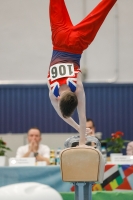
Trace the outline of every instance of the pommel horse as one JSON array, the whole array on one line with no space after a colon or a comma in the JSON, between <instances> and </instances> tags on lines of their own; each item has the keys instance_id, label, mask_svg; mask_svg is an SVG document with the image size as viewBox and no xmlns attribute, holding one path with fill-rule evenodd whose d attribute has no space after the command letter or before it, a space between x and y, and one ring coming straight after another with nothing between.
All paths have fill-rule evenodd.
<instances>
[{"instance_id":1,"label":"pommel horse","mask_svg":"<svg viewBox=\"0 0 133 200\"><path fill-rule=\"evenodd\" d=\"M104 170L105 162L100 150L101 146L100 142L99 141L96 137L92 136L87 136L86 138L87 140L86 145L93 143L94 144L95 143L94 147L90 146L82 147L77 146L77 145L79 141L79 137L78 136L74 136L72 137L67 139L64 145L65 149L61 152L60 157L60 163L62 179L65 182L72 182L75 186L75 200L92 200L92 186L95 182L99 182L101 183L103 182Z\"/></svg>"}]
</instances>

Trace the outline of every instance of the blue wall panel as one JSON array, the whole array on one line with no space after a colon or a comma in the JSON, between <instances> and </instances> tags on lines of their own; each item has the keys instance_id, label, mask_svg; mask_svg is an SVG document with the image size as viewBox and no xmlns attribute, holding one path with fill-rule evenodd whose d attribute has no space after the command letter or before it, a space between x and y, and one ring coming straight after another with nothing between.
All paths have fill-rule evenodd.
<instances>
[{"instance_id":1,"label":"blue wall panel","mask_svg":"<svg viewBox=\"0 0 133 200\"><path fill-rule=\"evenodd\" d=\"M61 133L76 132L73 128L68 125L61 119L59 117L54 110L49 100L48 89L46 85L0 85L0 133L10 133L8 132L17 133L25 133L31 127L35 126L40 128L43 133ZM86 95L86 115L94 120L96 125L96 130L103 133L103 138L107 137L112 133L118 130L122 130L125 134L125 138L133 140L133 84L84 84L85 91ZM75 112L73 117L78 123L77 113Z\"/></svg>"},{"instance_id":2,"label":"blue wall panel","mask_svg":"<svg viewBox=\"0 0 133 200\"><path fill-rule=\"evenodd\" d=\"M93 85L88 84L90 85L85 85L86 99L87 116L89 116L95 121L97 129L97 131L101 131L103 133L103 137L105 138L111 134L119 130L123 131L125 134L125 138L129 138L133 140L133 85L129 84L97 84Z\"/></svg>"},{"instance_id":3,"label":"blue wall panel","mask_svg":"<svg viewBox=\"0 0 133 200\"><path fill-rule=\"evenodd\" d=\"M22 133L27 132L27 130L31 127L38 127L40 128L42 132L50 133L57 132L57 133L64 132L74 132L75 130L73 129L60 119L60 118L56 113L53 108L49 100L48 89L46 85L25 85L21 86L23 85L17 86L14 85L10 86L0 86L0 133L10 133L8 132L17 133Z\"/></svg>"}]
</instances>

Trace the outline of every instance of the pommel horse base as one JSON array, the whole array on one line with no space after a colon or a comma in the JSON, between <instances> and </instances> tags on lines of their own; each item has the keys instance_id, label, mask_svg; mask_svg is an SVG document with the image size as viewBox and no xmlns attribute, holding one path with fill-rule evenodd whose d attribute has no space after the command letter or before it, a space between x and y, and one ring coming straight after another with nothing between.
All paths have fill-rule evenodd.
<instances>
[{"instance_id":1,"label":"pommel horse base","mask_svg":"<svg viewBox=\"0 0 133 200\"><path fill-rule=\"evenodd\" d=\"M62 179L65 182L72 182L75 186L75 200L92 200L92 184L96 182L100 182L101 183L103 182L104 170L105 163L102 155L101 152L93 147L81 147L77 146L79 147L73 147L64 149L61 153L60 156L60 161L61 159L60 165L61 169Z\"/></svg>"}]
</instances>

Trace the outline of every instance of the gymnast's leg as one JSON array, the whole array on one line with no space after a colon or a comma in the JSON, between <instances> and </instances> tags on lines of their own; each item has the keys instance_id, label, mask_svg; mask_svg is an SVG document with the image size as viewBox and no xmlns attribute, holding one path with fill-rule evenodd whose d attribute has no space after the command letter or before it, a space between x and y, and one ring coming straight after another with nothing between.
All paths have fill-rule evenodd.
<instances>
[{"instance_id":1,"label":"gymnast's leg","mask_svg":"<svg viewBox=\"0 0 133 200\"><path fill-rule=\"evenodd\" d=\"M57 42L58 38L55 37L58 36L57 33L63 30L65 32L66 28L67 30L68 28L73 26L69 15L65 4L64 0L50 0L49 12L50 14L50 22L51 26L52 36L53 43L56 42ZM62 39L61 37L60 39Z\"/></svg>"},{"instance_id":2,"label":"gymnast's leg","mask_svg":"<svg viewBox=\"0 0 133 200\"><path fill-rule=\"evenodd\" d=\"M92 42L96 35L98 31L106 17L109 12L113 6L116 2L118 0L102 0L93 10L90 14L85 17L80 23L75 26L74 27L74 31L78 31L80 40L80 44L82 45L83 49L83 50L87 48L90 43Z\"/></svg>"}]
</instances>

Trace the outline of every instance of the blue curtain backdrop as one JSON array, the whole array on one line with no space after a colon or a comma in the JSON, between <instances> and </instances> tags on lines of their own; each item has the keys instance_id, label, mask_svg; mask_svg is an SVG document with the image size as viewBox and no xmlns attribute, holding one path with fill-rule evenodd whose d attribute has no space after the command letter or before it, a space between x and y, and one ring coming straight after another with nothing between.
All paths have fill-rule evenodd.
<instances>
[{"instance_id":1,"label":"blue curtain backdrop","mask_svg":"<svg viewBox=\"0 0 133 200\"><path fill-rule=\"evenodd\" d=\"M77 133L74 129L68 125L57 115L52 106L49 99L48 90L47 85L1 85L0 88L0 133L25 133L31 127L37 127L41 129L42 133ZM133 84L91 84L85 83L84 87L86 95L86 116L92 118L96 125L96 131L99 131L103 133L103 139L107 137L112 133L118 130L124 131L124 138L127 139L133 140ZM77 112L75 111L73 118L78 122Z\"/></svg>"}]
</instances>

